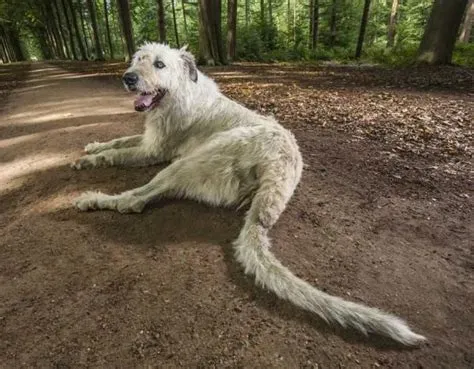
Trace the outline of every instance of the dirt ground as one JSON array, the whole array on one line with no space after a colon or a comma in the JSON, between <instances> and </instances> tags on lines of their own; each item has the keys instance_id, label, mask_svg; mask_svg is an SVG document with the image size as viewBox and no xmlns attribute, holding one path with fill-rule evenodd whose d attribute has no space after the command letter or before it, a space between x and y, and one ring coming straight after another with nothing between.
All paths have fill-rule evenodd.
<instances>
[{"instance_id":1,"label":"dirt ground","mask_svg":"<svg viewBox=\"0 0 474 369\"><path fill-rule=\"evenodd\" d=\"M272 232L274 253L297 275L330 293L390 311L406 319L416 331L428 337L428 344L416 349L403 349L378 338L369 339L323 325L320 321L254 286L232 258L231 242L241 227L243 214L234 210L213 208L188 201L167 201L148 208L143 214L123 215L112 212L77 212L70 201L82 191L96 189L112 193L132 188L150 180L159 168L129 169L114 168L75 172L67 164L80 156L85 144L140 132L143 116L133 111L133 98L123 91L117 76L124 64L66 63L0 66L0 78L11 92L2 94L0 122L0 368L425 368L474 368L474 235L472 159L474 95L473 71L454 68L430 70L396 70L356 67L261 66L248 64L208 70L218 81L223 91L252 108L276 115L297 137L307 165L301 182L288 208Z\"/></svg>"}]
</instances>

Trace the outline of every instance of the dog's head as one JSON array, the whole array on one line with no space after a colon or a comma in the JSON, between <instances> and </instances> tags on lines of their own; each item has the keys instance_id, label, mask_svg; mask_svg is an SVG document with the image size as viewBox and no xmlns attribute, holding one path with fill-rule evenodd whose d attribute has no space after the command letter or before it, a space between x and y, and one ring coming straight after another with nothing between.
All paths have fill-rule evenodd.
<instances>
[{"instance_id":1,"label":"dog's head","mask_svg":"<svg viewBox=\"0 0 474 369\"><path fill-rule=\"evenodd\" d=\"M170 99L182 89L187 89L187 84L192 83L196 83L198 79L198 73L193 55L186 51L186 47L179 49L173 49L166 45L155 43L147 43L140 48L135 54L130 66L123 75L122 80L127 90L137 92L138 94L135 104L135 110L140 111L151 111L164 103L166 99Z\"/></svg>"}]
</instances>

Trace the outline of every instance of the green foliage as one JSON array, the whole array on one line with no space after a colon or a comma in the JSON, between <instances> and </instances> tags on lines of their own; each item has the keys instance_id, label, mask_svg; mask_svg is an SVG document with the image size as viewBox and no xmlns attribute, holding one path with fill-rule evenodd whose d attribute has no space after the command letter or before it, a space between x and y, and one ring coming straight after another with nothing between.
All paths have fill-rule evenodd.
<instances>
[{"instance_id":1,"label":"green foliage","mask_svg":"<svg viewBox=\"0 0 474 369\"><path fill-rule=\"evenodd\" d=\"M259 26L252 26L247 28L242 29L238 35L237 44L237 55L239 59L244 60L253 61L262 60L262 55L264 51L264 43L262 39Z\"/></svg>"},{"instance_id":2,"label":"green foliage","mask_svg":"<svg viewBox=\"0 0 474 369\"><path fill-rule=\"evenodd\" d=\"M352 62L359 29L364 0L319 0L318 35L316 49L310 50L310 0L264 0L263 10L261 0L239 0L237 15L237 59L252 61L324 61L333 60L341 62ZM372 0L362 56L363 61L394 65L403 65L413 62L434 0L404 0L400 2L397 20L395 43L392 49L387 48L387 26L392 4L391 0ZM44 20L44 4L50 0L0 0L0 23L15 30L20 35L22 48L32 57L41 58L45 47ZM157 0L130 0L131 12L135 43L137 47L146 41L158 40ZM180 45L188 44L191 51L197 53L199 47L198 0L174 0L177 27ZM116 0L107 0L112 45L115 58L125 56ZM81 36L87 40L89 56L94 56L94 43L91 37L90 15L84 0L72 0L76 11L82 10L82 15L85 20L85 36L81 26ZM110 47L106 37L104 0L94 0L95 4L104 54L110 57ZM453 62L472 66L474 58L472 44L460 44L455 49ZM164 0L167 40L173 46L177 46L175 35L171 0ZM222 11L221 15L223 39L227 30L227 0L222 0ZM331 18L335 14L335 33L331 33Z\"/></svg>"},{"instance_id":3,"label":"green foliage","mask_svg":"<svg viewBox=\"0 0 474 369\"><path fill-rule=\"evenodd\" d=\"M470 67L474 67L474 44L472 43L458 43L455 48L453 55L453 63Z\"/></svg>"}]
</instances>

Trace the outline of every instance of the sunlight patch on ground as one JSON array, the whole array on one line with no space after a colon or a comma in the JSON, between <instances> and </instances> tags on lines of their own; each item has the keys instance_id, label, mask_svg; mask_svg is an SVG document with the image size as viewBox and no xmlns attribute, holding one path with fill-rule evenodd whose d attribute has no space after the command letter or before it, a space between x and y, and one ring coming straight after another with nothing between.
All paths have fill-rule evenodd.
<instances>
[{"instance_id":1,"label":"sunlight patch on ground","mask_svg":"<svg viewBox=\"0 0 474 369\"><path fill-rule=\"evenodd\" d=\"M19 159L5 164L0 164L0 187L7 188L11 185L15 185L14 180L20 177L26 176L34 172L40 171L67 164L70 161L64 153L57 154L49 153L47 154L37 154Z\"/></svg>"},{"instance_id":2,"label":"sunlight patch on ground","mask_svg":"<svg viewBox=\"0 0 474 369\"><path fill-rule=\"evenodd\" d=\"M211 71L211 74L217 76L242 76L244 75L248 77L252 77L251 76L250 74L246 74L242 72L238 71L229 71L215 72Z\"/></svg>"},{"instance_id":3,"label":"sunlight patch on ground","mask_svg":"<svg viewBox=\"0 0 474 369\"><path fill-rule=\"evenodd\" d=\"M49 82L50 80L54 80L63 79L64 77L71 76L76 76L76 75L69 73L56 73L54 74L44 75L43 74L41 78L36 78L28 79L28 83L34 83L41 82L41 83L45 82Z\"/></svg>"},{"instance_id":4,"label":"sunlight patch on ground","mask_svg":"<svg viewBox=\"0 0 474 369\"><path fill-rule=\"evenodd\" d=\"M255 76L248 74L237 74L229 73L231 74L223 73L222 73L218 75L217 73L213 73L212 76L214 76L218 77L219 80L234 79L244 79L255 78Z\"/></svg>"},{"instance_id":5,"label":"sunlight patch on ground","mask_svg":"<svg viewBox=\"0 0 474 369\"><path fill-rule=\"evenodd\" d=\"M124 107L124 99L118 98L111 98L101 97L101 104L97 106L97 98L89 98L65 100L58 102L33 105L31 110L11 115L7 120L11 123L31 124L80 117L111 115L124 114L132 112L132 106L128 107Z\"/></svg>"},{"instance_id":6,"label":"sunlight patch on ground","mask_svg":"<svg viewBox=\"0 0 474 369\"><path fill-rule=\"evenodd\" d=\"M65 133L72 132L84 129L88 129L94 127L101 126L101 127L114 124L114 122L103 122L97 123L85 124L77 126L64 127L43 131L41 132L28 134L11 138L4 139L0 139L0 149L8 148L8 147L13 145L24 144L30 141L36 140L40 140L52 134L59 133Z\"/></svg>"},{"instance_id":7,"label":"sunlight patch on ground","mask_svg":"<svg viewBox=\"0 0 474 369\"><path fill-rule=\"evenodd\" d=\"M20 92L28 92L30 91L39 89L54 86L58 84L56 83L50 83L46 84L43 84L35 86L26 87L22 88L19 88L15 91Z\"/></svg>"}]
</instances>

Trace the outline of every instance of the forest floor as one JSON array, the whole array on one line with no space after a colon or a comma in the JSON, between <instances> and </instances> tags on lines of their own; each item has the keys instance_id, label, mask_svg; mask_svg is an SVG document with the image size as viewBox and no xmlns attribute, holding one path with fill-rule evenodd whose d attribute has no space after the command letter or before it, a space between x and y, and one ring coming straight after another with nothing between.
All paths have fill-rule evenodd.
<instances>
[{"instance_id":1,"label":"forest floor","mask_svg":"<svg viewBox=\"0 0 474 369\"><path fill-rule=\"evenodd\" d=\"M288 207L272 231L273 249L278 258L299 276L330 293L389 311L406 319L415 331L428 337L428 343L417 349L405 350L379 338L367 338L328 327L315 318L253 285L233 259L231 245L242 223L243 212L208 207L189 201L170 200L146 209L143 214L123 215L113 212L80 213L70 203L81 191L97 189L113 194L146 183L160 168L127 169L113 168L75 172L67 165L81 155L84 144L141 132L143 116L133 111L133 98L123 90L118 77L126 67L123 63L65 63L0 66L1 94L0 123L0 368L442 368L474 368L474 258L473 165L474 71L460 68L392 69L346 66L304 66L243 64L205 70L216 79L224 92L247 106L274 115L297 136L306 164L302 181Z\"/></svg>"}]
</instances>

